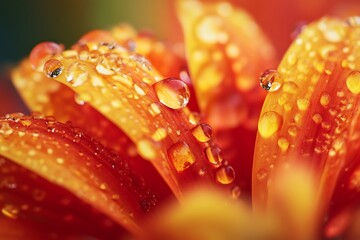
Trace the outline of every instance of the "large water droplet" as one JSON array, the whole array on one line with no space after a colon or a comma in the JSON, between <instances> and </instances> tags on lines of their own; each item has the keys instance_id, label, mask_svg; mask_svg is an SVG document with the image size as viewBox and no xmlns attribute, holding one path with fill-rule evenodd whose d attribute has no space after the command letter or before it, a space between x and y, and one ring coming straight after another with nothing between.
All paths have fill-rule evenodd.
<instances>
[{"instance_id":1,"label":"large water droplet","mask_svg":"<svg viewBox=\"0 0 360 240\"><path fill-rule=\"evenodd\" d=\"M210 146L205 149L205 153L207 157L209 162L216 165L221 163L223 159L221 152L221 149L217 146Z\"/></svg>"},{"instance_id":2,"label":"large water droplet","mask_svg":"<svg viewBox=\"0 0 360 240\"><path fill-rule=\"evenodd\" d=\"M193 153L187 143L183 142L180 141L171 146L167 151L169 159L172 164L176 170L176 171L181 172L185 170L191 166L195 161L195 157Z\"/></svg>"},{"instance_id":3,"label":"large water droplet","mask_svg":"<svg viewBox=\"0 0 360 240\"><path fill-rule=\"evenodd\" d=\"M46 62L44 65L43 70L46 76L50 78L54 78L57 77L62 73L63 67L62 63L59 60L55 59L51 59L47 61Z\"/></svg>"},{"instance_id":4,"label":"large water droplet","mask_svg":"<svg viewBox=\"0 0 360 240\"><path fill-rule=\"evenodd\" d=\"M360 72L358 71L354 71L350 73L346 80L346 84L350 92L354 93L355 94L359 94L360 92Z\"/></svg>"},{"instance_id":5,"label":"large water droplet","mask_svg":"<svg viewBox=\"0 0 360 240\"><path fill-rule=\"evenodd\" d=\"M268 138L272 136L279 130L282 125L283 120L281 116L276 112L272 111L268 111L270 112L266 112L263 114L261 116L258 123L258 128L260 135L264 138Z\"/></svg>"},{"instance_id":6,"label":"large water droplet","mask_svg":"<svg viewBox=\"0 0 360 240\"><path fill-rule=\"evenodd\" d=\"M211 139L212 133L212 128L207 124L202 123L198 125L191 130L192 135L200 142L207 142Z\"/></svg>"},{"instance_id":7,"label":"large water droplet","mask_svg":"<svg viewBox=\"0 0 360 240\"><path fill-rule=\"evenodd\" d=\"M232 183L235 179L235 172L232 166L228 165L224 165L220 167L219 167L216 172L216 178L219 183L224 184L228 184Z\"/></svg>"},{"instance_id":8,"label":"large water droplet","mask_svg":"<svg viewBox=\"0 0 360 240\"><path fill-rule=\"evenodd\" d=\"M266 70L261 74L259 79L260 81L260 86L266 90L272 92L277 90L281 87L282 81L282 80L279 73L275 70L267 69L269 70Z\"/></svg>"},{"instance_id":9,"label":"large water droplet","mask_svg":"<svg viewBox=\"0 0 360 240\"><path fill-rule=\"evenodd\" d=\"M158 97L161 103L162 103L168 107L174 109L179 109L184 107L188 104L190 96L190 92L188 87L183 81L176 79L172 78L168 78L154 84L153 86Z\"/></svg>"}]
</instances>

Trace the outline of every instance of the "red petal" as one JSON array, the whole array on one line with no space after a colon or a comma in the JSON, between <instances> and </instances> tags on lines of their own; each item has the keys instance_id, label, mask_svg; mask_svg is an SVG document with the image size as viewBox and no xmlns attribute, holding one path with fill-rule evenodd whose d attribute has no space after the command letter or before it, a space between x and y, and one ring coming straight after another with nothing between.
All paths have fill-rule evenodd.
<instances>
[{"instance_id":1,"label":"red petal","mask_svg":"<svg viewBox=\"0 0 360 240\"><path fill-rule=\"evenodd\" d=\"M94 141L77 128L73 128L68 124L63 124L55 121L54 118L26 117L16 114L0 119L0 146L0 154L35 173L52 183L68 190L78 198L97 209L128 230L136 234L140 232L139 223L156 203L156 198L146 187L142 178L133 174L119 156L103 147Z\"/></svg>"}]
</instances>

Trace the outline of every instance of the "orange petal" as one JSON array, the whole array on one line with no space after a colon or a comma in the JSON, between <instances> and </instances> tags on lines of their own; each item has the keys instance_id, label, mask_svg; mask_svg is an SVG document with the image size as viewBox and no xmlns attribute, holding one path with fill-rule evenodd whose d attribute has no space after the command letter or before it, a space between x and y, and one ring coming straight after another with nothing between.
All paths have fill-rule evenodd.
<instances>
[{"instance_id":1,"label":"orange petal","mask_svg":"<svg viewBox=\"0 0 360 240\"><path fill-rule=\"evenodd\" d=\"M181 80L171 79L164 79L143 56L130 52L118 45L111 45L93 42L73 47L75 50L65 51L49 60L44 66L45 74L70 88L84 102L90 105L121 129L137 146L137 150L141 156L151 161L151 162L166 181L176 195L181 198L182 192L188 185L196 183L212 184L226 181L226 188L231 190L231 183L234 179L233 168L225 162L221 164L213 164L208 161L204 151L206 147L212 147L212 142L206 143L197 141L191 130L198 124L197 120L185 106L189 99L188 87ZM24 86L27 74L17 76L18 70L15 74L15 78L19 87ZM53 84L59 86L57 82L53 80L46 88ZM42 77L35 78L34 83Z\"/></svg>"},{"instance_id":2,"label":"orange petal","mask_svg":"<svg viewBox=\"0 0 360 240\"><path fill-rule=\"evenodd\" d=\"M249 192L251 187L251 171L253 150L256 133L256 125L261 106L266 93L258 87L259 75L264 69L273 67L275 63L274 49L251 17L240 9L235 8L228 3L202 3L202 1L186 0L179 2L178 11L184 32L187 54L191 76L200 108L207 122L214 128L215 138L224 150L225 159L235 166L238 181L243 190ZM239 142L239 139L247 139L247 142Z\"/></svg>"},{"instance_id":3,"label":"orange petal","mask_svg":"<svg viewBox=\"0 0 360 240\"><path fill-rule=\"evenodd\" d=\"M48 181L69 191L78 198L102 212L116 222L135 234L140 233L139 223L156 203L156 198L147 188L142 178L130 172L125 163L120 159L118 155L106 149L83 133L80 129L73 127L69 124L63 124L55 121L53 117L44 118L40 116L26 117L18 114L14 114L0 120L0 154L29 170L37 174Z\"/></svg>"},{"instance_id":4,"label":"orange petal","mask_svg":"<svg viewBox=\"0 0 360 240\"><path fill-rule=\"evenodd\" d=\"M0 157L1 173L0 182L0 237L8 239L48 239L52 236L56 236L62 239L70 236L86 236L114 238L121 236L124 230L103 214L90 205L86 204L69 191L53 183L1 156Z\"/></svg>"},{"instance_id":5,"label":"orange petal","mask_svg":"<svg viewBox=\"0 0 360 240\"><path fill-rule=\"evenodd\" d=\"M32 111L39 112L47 116L54 116L58 121L62 122L71 121L72 124L86 130L88 134L98 140L103 145L117 152L126 162L132 170L143 176L146 182L149 182L149 186L158 197L159 201L170 196L170 191L160 176L154 169L149 162L145 161L137 154L135 146L129 138L114 124L86 102L88 96L86 94L78 95L72 90L66 86L50 79L45 76L42 72L34 71L26 59L20 65L13 73L13 81L25 102ZM74 81L80 81L84 75L79 75L75 72L71 76ZM69 56L67 54L77 53L76 51L71 50L61 53L65 56Z\"/></svg>"},{"instance_id":6,"label":"orange petal","mask_svg":"<svg viewBox=\"0 0 360 240\"><path fill-rule=\"evenodd\" d=\"M317 211L317 220L322 219L325 211L329 205L339 175L347 163L357 161L355 155L359 150L358 138L359 134L359 103L360 62L356 57L359 53L360 49L357 43L360 28L348 25L344 20L325 18L306 27L292 45L284 57L278 69L280 76L276 81L282 85L279 89L268 94L263 107L258 126L258 132L254 157L253 180L253 201L255 209L264 209L276 195L276 191L272 191L271 183L275 176L275 171L285 165L303 164L313 176L315 180L318 193L314 201Z\"/></svg>"}]
</instances>

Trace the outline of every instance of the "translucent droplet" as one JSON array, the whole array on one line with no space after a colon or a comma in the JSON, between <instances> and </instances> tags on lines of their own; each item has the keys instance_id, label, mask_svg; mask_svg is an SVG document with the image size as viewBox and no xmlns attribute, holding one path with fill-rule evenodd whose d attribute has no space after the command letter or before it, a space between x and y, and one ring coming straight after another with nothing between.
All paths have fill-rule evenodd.
<instances>
[{"instance_id":1,"label":"translucent droplet","mask_svg":"<svg viewBox=\"0 0 360 240\"><path fill-rule=\"evenodd\" d=\"M0 132L0 134L4 136L5 137L6 137L12 134L13 133L13 129L11 127L7 122L3 122L1 125Z\"/></svg>"},{"instance_id":2,"label":"translucent droplet","mask_svg":"<svg viewBox=\"0 0 360 240\"><path fill-rule=\"evenodd\" d=\"M259 181L265 180L268 176L268 171L265 169L262 168L258 170L256 176Z\"/></svg>"},{"instance_id":3,"label":"translucent droplet","mask_svg":"<svg viewBox=\"0 0 360 240\"><path fill-rule=\"evenodd\" d=\"M65 72L67 81L73 86L75 87L80 86L85 83L88 79L88 74L89 74L86 68L86 65L80 62L74 62L69 66Z\"/></svg>"},{"instance_id":4,"label":"translucent droplet","mask_svg":"<svg viewBox=\"0 0 360 240\"><path fill-rule=\"evenodd\" d=\"M29 56L29 58L31 65L34 69L40 67L40 65L43 59L48 56L53 56L53 55L61 53L62 49L63 51L63 46L53 42L44 42L37 44L32 50Z\"/></svg>"},{"instance_id":5,"label":"translucent droplet","mask_svg":"<svg viewBox=\"0 0 360 240\"><path fill-rule=\"evenodd\" d=\"M299 110L304 111L308 109L310 105L310 101L308 99L304 98L301 98L297 100L297 105Z\"/></svg>"},{"instance_id":6,"label":"translucent droplet","mask_svg":"<svg viewBox=\"0 0 360 240\"><path fill-rule=\"evenodd\" d=\"M235 179L235 172L232 166L228 165L224 165L220 167L216 170L216 178L219 183L224 184L228 184L232 183Z\"/></svg>"},{"instance_id":7,"label":"translucent droplet","mask_svg":"<svg viewBox=\"0 0 360 240\"><path fill-rule=\"evenodd\" d=\"M327 106L330 102L330 98L331 100L330 94L327 92L323 92L321 95L320 100L320 104L323 106Z\"/></svg>"},{"instance_id":8,"label":"translucent droplet","mask_svg":"<svg viewBox=\"0 0 360 240\"><path fill-rule=\"evenodd\" d=\"M359 94L360 92L360 72L358 71L354 71L350 73L346 80L346 84L349 91L355 94Z\"/></svg>"},{"instance_id":9,"label":"translucent droplet","mask_svg":"<svg viewBox=\"0 0 360 240\"><path fill-rule=\"evenodd\" d=\"M289 135L293 137L297 136L298 130L299 129L295 126L290 126L288 129L288 131Z\"/></svg>"},{"instance_id":10,"label":"translucent droplet","mask_svg":"<svg viewBox=\"0 0 360 240\"><path fill-rule=\"evenodd\" d=\"M153 70L152 69L150 62L144 57L138 54L135 54L130 56L130 59L134 61L138 64L145 69L149 71Z\"/></svg>"},{"instance_id":11,"label":"translucent droplet","mask_svg":"<svg viewBox=\"0 0 360 240\"><path fill-rule=\"evenodd\" d=\"M280 137L277 142L279 147L282 152L286 152L289 146L289 141L284 137Z\"/></svg>"},{"instance_id":12,"label":"translucent droplet","mask_svg":"<svg viewBox=\"0 0 360 240\"><path fill-rule=\"evenodd\" d=\"M149 160L153 160L157 158L158 157L159 149L155 142L149 139L143 139L137 142L137 149L139 154L145 159Z\"/></svg>"},{"instance_id":13,"label":"translucent droplet","mask_svg":"<svg viewBox=\"0 0 360 240\"><path fill-rule=\"evenodd\" d=\"M159 105L156 103L152 103L150 106L149 111L152 116L156 116L157 115L161 112L160 109Z\"/></svg>"},{"instance_id":14,"label":"translucent droplet","mask_svg":"<svg viewBox=\"0 0 360 240\"><path fill-rule=\"evenodd\" d=\"M323 118L322 117L320 113L314 113L312 117L312 119L316 124L320 124L321 123Z\"/></svg>"},{"instance_id":15,"label":"translucent droplet","mask_svg":"<svg viewBox=\"0 0 360 240\"><path fill-rule=\"evenodd\" d=\"M107 67L104 63L101 62L97 64L96 67L97 72L103 75L113 75L115 72L112 70L108 68Z\"/></svg>"},{"instance_id":16,"label":"translucent droplet","mask_svg":"<svg viewBox=\"0 0 360 240\"><path fill-rule=\"evenodd\" d=\"M179 109L184 107L188 104L190 96L190 92L188 87L183 81L176 79L171 78L167 78L154 84L153 86L158 97L161 103L162 103L168 107L174 109Z\"/></svg>"},{"instance_id":17,"label":"translucent droplet","mask_svg":"<svg viewBox=\"0 0 360 240\"><path fill-rule=\"evenodd\" d=\"M58 77L62 72L63 68L63 66L61 62L59 60L55 59L51 59L47 61L46 62L44 65L43 70L46 76L52 78Z\"/></svg>"},{"instance_id":18,"label":"translucent droplet","mask_svg":"<svg viewBox=\"0 0 360 240\"><path fill-rule=\"evenodd\" d=\"M350 17L345 21L347 25L351 26L352 27L360 27L360 16L352 16Z\"/></svg>"},{"instance_id":19,"label":"translucent droplet","mask_svg":"<svg viewBox=\"0 0 360 240\"><path fill-rule=\"evenodd\" d=\"M9 218L15 219L17 218L19 213L19 209L15 207L16 206L10 204L6 204L6 206L5 204L1 210L1 213L5 216Z\"/></svg>"},{"instance_id":20,"label":"translucent droplet","mask_svg":"<svg viewBox=\"0 0 360 240\"><path fill-rule=\"evenodd\" d=\"M191 166L195 161L195 157L193 153L187 143L183 142L180 141L171 146L167 151L169 159L172 164L176 170L176 171L181 172L185 170Z\"/></svg>"},{"instance_id":21,"label":"translucent droplet","mask_svg":"<svg viewBox=\"0 0 360 240\"><path fill-rule=\"evenodd\" d=\"M240 197L241 193L241 188L238 186L234 186L231 191L231 194L234 199L238 199Z\"/></svg>"},{"instance_id":22,"label":"translucent droplet","mask_svg":"<svg viewBox=\"0 0 360 240\"><path fill-rule=\"evenodd\" d=\"M273 92L277 90L281 87L282 81L282 80L279 73L275 70L273 70L267 69L269 70L265 70L260 76L260 86L264 89L268 91Z\"/></svg>"},{"instance_id":23,"label":"translucent droplet","mask_svg":"<svg viewBox=\"0 0 360 240\"><path fill-rule=\"evenodd\" d=\"M192 135L200 142L207 142L211 139L212 135L212 128L207 124L202 123L198 125L191 130Z\"/></svg>"},{"instance_id":24,"label":"translucent droplet","mask_svg":"<svg viewBox=\"0 0 360 240\"><path fill-rule=\"evenodd\" d=\"M268 111L270 112L266 112L263 114L261 116L258 123L258 128L260 135L264 138L269 138L275 134L280 128L282 126L283 120L281 116L276 112L272 111Z\"/></svg>"},{"instance_id":25,"label":"translucent droplet","mask_svg":"<svg viewBox=\"0 0 360 240\"><path fill-rule=\"evenodd\" d=\"M221 149L217 146L210 146L205 149L205 153L209 162L215 165L216 165L220 164L223 160L222 154L221 153Z\"/></svg>"}]
</instances>

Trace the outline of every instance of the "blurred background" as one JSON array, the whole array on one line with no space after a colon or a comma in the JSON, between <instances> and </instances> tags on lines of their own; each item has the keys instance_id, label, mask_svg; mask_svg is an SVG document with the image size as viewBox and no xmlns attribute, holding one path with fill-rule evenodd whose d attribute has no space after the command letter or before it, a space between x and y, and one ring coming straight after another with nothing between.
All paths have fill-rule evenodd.
<instances>
[{"instance_id":1,"label":"blurred background","mask_svg":"<svg viewBox=\"0 0 360 240\"><path fill-rule=\"evenodd\" d=\"M82 35L91 29L107 29L119 23L127 22L138 29L151 30L159 39L173 41L181 41L181 32L176 18L175 7L175 0L64 0L60 1L50 0L34 0L30 1L22 0L15 1L11 0L2 0L0 7L0 27L1 31L0 46L0 114L13 109L5 107L6 99L18 97L9 82L9 70L23 58L27 56L36 44L43 41L52 41L65 44L68 48ZM291 34L299 23L307 23L327 14L339 15L351 12L359 14L359 0L274 0L270 1L260 0L231 0L234 4L243 8L248 11L262 28L276 48L280 59L292 40ZM16 106L15 110L22 110L23 106Z\"/></svg>"}]
</instances>

